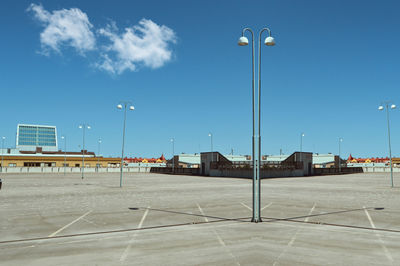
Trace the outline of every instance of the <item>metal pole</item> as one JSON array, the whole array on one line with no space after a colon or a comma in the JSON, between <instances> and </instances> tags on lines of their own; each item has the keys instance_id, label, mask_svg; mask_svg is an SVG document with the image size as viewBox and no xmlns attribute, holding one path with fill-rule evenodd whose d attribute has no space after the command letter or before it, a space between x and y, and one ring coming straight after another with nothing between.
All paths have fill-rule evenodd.
<instances>
[{"instance_id":1,"label":"metal pole","mask_svg":"<svg viewBox=\"0 0 400 266\"><path fill-rule=\"evenodd\" d=\"M4 156L4 143L5 137L2 137L2 151L1 166L0 171L2 174L3 170Z\"/></svg>"},{"instance_id":2,"label":"metal pole","mask_svg":"<svg viewBox=\"0 0 400 266\"><path fill-rule=\"evenodd\" d=\"M84 179L84 166L85 168L84 161L85 145L85 130L86 124L83 124L83 143L82 158L82 179Z\"/></svg>"},{"instance_id":3,"label":"metal pole","mask_svg":"<svg viewBox=\"0 0 400 266\"><path fill-rule=\"evenodd\" d=\"M303 133L301 133L300 138L300 161L302 164L303 166L302 159L302 143Z\"/></svg>"},{"instance_id":4,"label":"metal pole","mask_svg":"<svg viewBox=\"0 0 400 266\"><path fill-rule=\"evenodd\" d=\"M392 161L391 148L390 131L389 114L389 104L387 103L386 102L387 119L388 132L389 148L390 163L391 175L391 185L392 189L394 187L393 180L393 168Z\"/></svg>"},{"instance_id":5,"label":"metal pole","mask_svg":"<svg viewBox=\"0 0 400 266\"><path fill-rule=\"evenodd\" d=\"M213 134L210 134L211 140L211 152L213 152Z\"/></svg>"},{"instance_id":6,"label":"metal pole","mask_svg":"<svg viewBox=\"0 0 400 266\"><path fill-rule=\"evenodd\" d=\"M120 170L120 187L122 187L122 183L123 169L123 164L124 150L125 134L126 117L126 113L127 103L124 103L124 119L123 130L123 134L122 151L121 159Z\"/></svg>"},{"instance_id":7,"label":"metal pole","mask_svg":"<svg viewBox=\"0 0 400 266\"><path fill-rule=\"evenodd\" d=\"M339 174L341 171L341 157L340 159L341 155L340 157L341 153L341 138L339 138Z\"/></svg>"},{"instance_id":8,"label":"metal pole","mask_svg":"<svg viewBox=\"0 0 400 266\"><path fill-rule=\"evenodd\" d=\"M64 136L64 175L66 175L66 144L67 146L66 142L67 142L66 136Z\"/></svg>"},{"instance_id":9,"label":"metal pole","mask_svg":"<svg viewBox=\"0 0 400 266\"><path fill-rule=\"evenodd\" d=\"M101 139L99 139L98 142L98 151L97 160L98 158L97 163L97 168L96 166L98 172L99 164L99 159L100 151Z\"/></svg>"},{"instance_id":10,"label":"metal pole","mask_svg":"<svg viewBox=\"0 0 400 266\"><path fill-rule=\"evenodd\" d=\"M252 131L252 152L253 174L253 196L252 201L253 199L252 207L253 213L251 222L258 222L259 220L259 216L258 209L259 211L258 202L258 191L259 193L257 178L256 152L255 147L256 149L255 140L256 142L255 129L255 112L256 114L255 105L255 100L256 95L255 90L255 67L254 44L254 36L253 32L250 28L247 28L243 29L242 34L243 36L245 31L249 31L251 33L252 37L252 116L253 120Z\"/></svg>"},{"instance_id":11,"label":"metal pole","mask_svg":"<svg viewBox=\"0 0 400 266\"><path fill-rule=\"evenodd\" d=\"M174 143L175 139L173 139L175 138L171 139L172 145L172 171L174 174Z\"/></svg>"},{"instance_id":12,"label":"metal pole","mask_svg":"<svg viewBox=\"0 0 400 266\"><path fill-rule=\"evenodd\" d=\"M269 35L271 35L270 31L268 28L264 28L260 31L259 35L258 64L258 158L257 169L256 174L257 172L256 180L258 188L258 195L257 199L258 211L259 222L262 222L261 217L261 212L260 208L261 204L261 175L260 177L262 162L261 141L261 48L262 44L261 39L262 34L266 29L269 33Z\"/></svg>"}]
</instances>

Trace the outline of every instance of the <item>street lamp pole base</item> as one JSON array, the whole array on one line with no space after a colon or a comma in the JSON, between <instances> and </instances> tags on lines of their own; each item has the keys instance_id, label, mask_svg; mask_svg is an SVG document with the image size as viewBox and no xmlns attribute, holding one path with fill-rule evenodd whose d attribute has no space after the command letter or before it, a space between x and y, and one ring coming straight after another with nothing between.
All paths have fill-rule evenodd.
<instances>
[{"instance_id":1,"label":"street lamp pole base","mask_svg":"<svg viewBox=\"0 0 400 266\"><path fill-rule=\"evenodd\" d=\"M251 222L258 223L258 222L262 222L262 219L260 218L258 219L252 218Z\"/></svg>"}]
</instances>

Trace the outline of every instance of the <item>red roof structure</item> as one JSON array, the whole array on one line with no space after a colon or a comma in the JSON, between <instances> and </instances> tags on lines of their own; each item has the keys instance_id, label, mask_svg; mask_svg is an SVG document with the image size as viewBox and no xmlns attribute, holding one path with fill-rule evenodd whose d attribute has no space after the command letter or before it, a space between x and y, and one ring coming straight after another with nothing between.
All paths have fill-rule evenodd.
<instances>
[{"instance_id":1,"label":"red roof structure","mask_svg":"<svg viewBox=\"0 0 400 266\"><path fill-rule=\"evenodd\" d=\"M134 157L136 158L131 158L125 157L124 160L127 163L164 163L167 161L162 153L161 157L157 158L146 158L138 157L140 158Z\"/></svg>"},{"instance_id":2,"label":"red roof structure","mask_svg":"<svg viewBox=\"0 0 400 266\"><path fill-rule=\"evenodd\" d=\"M388 157L384 158L385 157L380 158L376 157L377 158L371 157L373 158L353 158L351 154L350 154L347 160L347 163L385 163L389 162L390 159Z\"/></svg>"}]
</instances>

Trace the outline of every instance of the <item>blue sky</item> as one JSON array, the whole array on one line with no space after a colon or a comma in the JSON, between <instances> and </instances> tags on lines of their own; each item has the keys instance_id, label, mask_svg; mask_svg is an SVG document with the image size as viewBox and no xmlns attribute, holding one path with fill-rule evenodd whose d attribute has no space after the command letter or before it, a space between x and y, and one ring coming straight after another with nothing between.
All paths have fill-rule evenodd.
<instances>
[{"instance_id":1,"label":"blue sky","mask_svg":"<svg viewBox=\"0 0 400 266\"><path fill-rule=\"evenodd\" d=\"M265 26L270 27L277 43L274 47L262 47L262 154L290 153L299 149L301 132L305 133L302 150L323 153L338 153L338 137L343 137L342 156L386 156L388 151L385 113L379 112L377 108L382 101L390 100L399 105L400 64L399 5L396 1L149 1L3 1L0 11L0 31L2 38L0 45L1 135L6 137L6 146L14 146L17 123L56 125L60 136L65 134L68 139L68 150L78 150L82 140L82 132L77 126L84 121L93 127L86 133L88 150L97 151L97 139L102 138L102 151L104 155L118 156L121 150L123 113L116 108L120 100L132 100L136 110L128 113L126 148L127 156L171 156L171 136L176 139L175 152L193 153L210 149L209 131L213 133L214 149L224 153L251 154L251 48L236 45L243 27L248 26L257 31ZM395 156L400 156L400 108L391 112L392 151ZM60 35L53 34L58 25L73 27ZM57 14L68 20L63 22L57 21Z\"/></svg>"}]
</instances>

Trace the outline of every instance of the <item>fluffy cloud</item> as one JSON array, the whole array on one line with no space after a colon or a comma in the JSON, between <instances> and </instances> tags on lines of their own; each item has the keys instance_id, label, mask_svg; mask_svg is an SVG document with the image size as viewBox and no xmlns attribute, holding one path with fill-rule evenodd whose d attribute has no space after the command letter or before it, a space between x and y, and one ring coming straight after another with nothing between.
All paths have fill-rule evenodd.
<instances>
[{"instance_id":1,"label":"fluffy cloud","mask_svg":"<svg viewBox=\"0 0 400 266\"><path fill-rule=\"evenodd\" d=\"M166 26L162 25L158 25L151 20L145 19L140 20L138 24L130 27L125 28L123 32L120 33L114 21L105 27L95 31L93 26L89 21L88 16L78 8L62 9L51 12L44 9L42 5L32 4L28 7L27 11L33 13L35 19L42 23L44 28L40 35L40 39L43 53L48 56L52 50L61 54L61 49L67 47L73 47L79 54L84 56L86 52L93 51L98 54L99 60L90 65L114 75L123 73L125 71L136 71L140 66L148 67L153 69L161 67L172 58L172 52L170 44L176 43L177 38L175 32ZM105 42L101 44L100 40Z\"/></svg>"},{"instance_id":2,"label":"fluffy cloud","mask_svg":"<svg viewBox=\"0 0 400 266\"><path fill-rule=\"evenodd\" d=\"M108 39L109 44L104 47L104 51L102 55L103 61L95 66L114 74L120 74L126 70L134 71L141 65L152 68L157 68L161 67L167 62L171 60L172 54L169 44L176 42L176 35L173 30L164 25L160 26L148 19L141 19L139 24L125 29L123 33L119 34L115 23L111 23L106 28L102 28L97 32Z\"/></svg>"},{"instance_id":3,"label":"fluffy cloud","mask_svg":"<svg viewBox=\"0 0 400 266\"><path fill-rule=\"evenodd\" d=\"M40 35L40 39L43 53L48 54L51 49L59 53L62 46L70 46L74 48L82 55L87 51L94 50L96 45L96 38L91 30L93 27L89 20L87 15L78 8L56 10L51 13L44 9L41 5L31 4L27 10L28 11L33 13L35 18L43 24L46 27Z\"/></svg>"}]
</instances>

